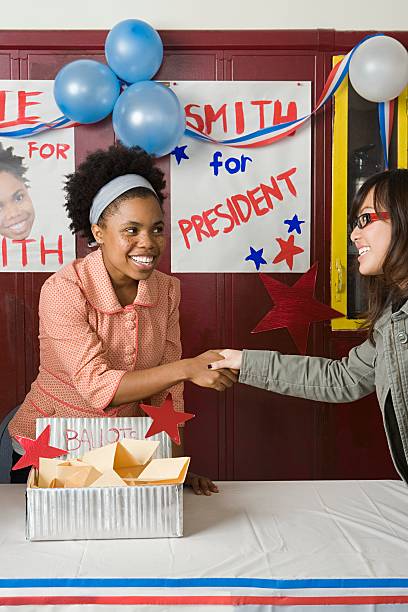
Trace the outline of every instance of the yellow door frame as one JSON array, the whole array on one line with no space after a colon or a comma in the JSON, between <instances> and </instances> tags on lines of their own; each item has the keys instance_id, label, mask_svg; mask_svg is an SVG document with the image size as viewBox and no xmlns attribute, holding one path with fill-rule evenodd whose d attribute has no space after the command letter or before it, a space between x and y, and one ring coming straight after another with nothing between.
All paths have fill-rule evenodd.
<instances>
[{"instance_id":1,"label":"yellow door frame","mask_svg":"<svg viewBox=\"0 0 408 612\"><path fill-rule=\"evenodd\" d=\"M332 212L331 235L331 304L333 308L346 315L347 311L347 242L346 238L347 228L347 189L348 145L348 77L346 77L334 96L333 142L332 157ZM408 94L407 87L398 98L397 117L398 115L397 135L398 141L397 145L398 167L407 169L407 144L408 134L407 130ZM357 319L348 319L347 316L331 320L332 330L355 330L360 328L363 322ZM344 56L334 56L333 66L342 60Z\"/></svg>"}]
</instances>

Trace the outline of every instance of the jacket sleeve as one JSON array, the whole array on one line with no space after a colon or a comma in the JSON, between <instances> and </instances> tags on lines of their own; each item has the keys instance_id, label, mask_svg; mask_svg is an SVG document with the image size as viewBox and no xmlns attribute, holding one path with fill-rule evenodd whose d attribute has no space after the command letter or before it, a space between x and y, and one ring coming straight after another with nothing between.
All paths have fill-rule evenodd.
<instances>
[{"instance_id":1,"label":"jacket sleeve","mask_svg":"<svg viewBox=\"0 0 408 612\"><path fill-rule=\"evenodd\" d=\"M240 373L239 382L279 393L318 401L338 403L355 401L375 391L375 374L374 363L376 355L376 347L367 339L364 343L352 349L347 357L340 360L333 360L325 358L293 355L283 355L276 351L244 351Z\"/></svg>"},{"instance_id":2,"label":"jacket sleeve","mask_svg":"<svg viewBox=\"0 0 408 612\"><path fill-rule=\"evenodd\" d=\"M180 292L180 281L175 277L170 277L171 283L169 289L169 312L164 352L161 360L160 365L177 361L181 359L182 351L180 335L179 316ZM184 383L179 383L160 393L153 395L151 398L152 405L160 406L169 392L172 396L173 403L175 410L183 411L184 406L183 395Z\"/></svg>"},{"instance_id":3,"label":"jacket sleeve","mask_svg":"<svg viewBox=\"0 0 408 612\"><path fill-rule=\"evenodd\" d=\"M103 343L88 321L88 307L86 299L78 285L69 279L53 276L42 287L39 304L41 355L41 362L44 367L74 386L78 392L92 409L101 411L101 416L106 416L102 411L108 407L126 370L117 370L111 369Z\"/></svg>"}]
</instances>

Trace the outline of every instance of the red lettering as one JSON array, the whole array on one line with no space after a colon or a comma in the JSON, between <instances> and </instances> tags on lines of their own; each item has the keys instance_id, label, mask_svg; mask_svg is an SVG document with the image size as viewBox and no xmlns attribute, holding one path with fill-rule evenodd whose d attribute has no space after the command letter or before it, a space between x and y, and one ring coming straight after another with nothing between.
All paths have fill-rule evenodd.
<instances>
[{"instance_id":1,"label":"red lettering","mask_svg":"<svg viewBox=\"0 0 408 612\"><path fill-rule=\"evenodd\" d=\"M205 224L209 232L211 237L215 237L219 232L219 230L215 230L213 227L214 223L216 223L217 219L216 218L210 219L210 215L214 213L214 209L210 209L208 210L203 212L202 216Z\"/></svg>"},{"instance_id":2,"label":"red lettering","mask_svg":"<svg viewBox=\"0 0 408 612\"><path fill-rule=\"evenodd\" d=\"M290 176L296 172L297 169L298 168L294 167L277 176L277 180L284 180L286 183L289 190L292 195L297 196L297 192L295 187L293 183L290 178Z\"/></svg>"},{"instance_id":3,"label":"red lettering","mask_svg":"<svg viewBox=\"0 0 408 612\"><path fill-rule=\"evenodd\" d=\"M5 237L3 237L2 242L2 263L3 267L6 267L8 265L7 248L7 242Z\"/></svg>"},{"instance_id":4,"label":"red lettering","mask_svg":"<svg viewBox=\"0 0 408 612\"><path fill-rule=\"evenodd\" d=\"M133 431L130 427L128 428L118 428L118 432L119 430L120 434L124 434L121 436L124 438L128 437L126 435L126 432L130 432L129 437L133 436L132 435L132 431Z\"/></svg>"},{"instance_id":5,"label":"red lettering","mask_svg":"<svg viewBox=\"0 0 408 612\"><path fill-rule=\"evenodd\" d=\"M257 216L262 216L268 213L269 212L269 208L259 208L258 204L264 200L264 196L262 195L259 197L255 197L255 193L260 190L260 186L252 190L249 190L246 192L255 212Z\"/></svg>"},{"instance_id":6,"label":"red lettering","mask_svg":"<svg viewBox=\"0 0 408 612\"><path fill-rule=\"evenodd\" d=\"M251 101L251 105L258 106L259 108L259 129L263 129L265 127L265 123L264 108L267 105L272 103L272 101L270 100L254 100L256 101Z\"/></svg>"},{"instance_id":7,"label":"red lettering","mask_svg":"<svg viewBox=\"0 0 408 612\"><path fill-rule=\"evenodd\" d=\"M274 113L273 124L275 125L289 122L294 121L298 118L297 115L297 107L296 102L292 101L288 104L287 114L285 115L282 114L282 104L278 99L274 105ZM296 130L294 130L287 134L291 136L295 134Z\"/></svg>"},{"instance_id":8,"label":"red lettering","mask_svg":"<svg viewBox=\"0 0 408 612\"><path fill-rule=\"evenodd\" d=\"M61 233L58 237L57 245L57 249L45 249L45 243L44 236L41 236L40 241L40 252L41 264L45 266L45 259L46 255L51 254L58 254L58 263L61 264L63 263L63 248L62 237Z\"/></svg>"},{"instance_id":9,"label":"red lettering","mask_svg":"<svg viewBox=\"0 0 408 612\"><path fill-rule=\"evenodd\" d=\"M201 215L192 215L191 220L195 230L198 241L201 242L202 240L202 236L206 237L210 237L210 234L205 230L203 228L204 221Z\"/></svg>"},{"instance_id":10,"label":"red lettering","mask_svg":"<svg viewBox=\"0 0 408 612\"><path fill-rule=\"evenodd\" d=\"M178 222L179 226L185 242L187 249L190 249L190 243L187 237L187 234L192 230L193 226L190 220L186 219L180 219Z\"/></svg>"},{"instance_id":11,"label":"red lettering","mask_svg":"<svg viewBox=\"0 0 408 612\"><path fill-rule=\"evenodd\" d=\"M106 441L108 444L113 443L117 443L120 438L120 433L118 429L114 427L110 428L109 428L106 433ZM109 434L110 432L114 432L115 434L115 439L111 440L109 440Z\"/></svg>"},{"instance_id":12,"label":"red lettering","mask_svg":"<svg viewBox=\"0 0 408 612\"><path fill-rule=\"evenodd\" d=\"M230 215L220 212L221 207L222 209L222 204L217 204L214 209L215 213L218 217L227 219L230 221L230 225L225 228L223 228L223 233L229 233L235 226L234 220L231 215ZM233 211L233 215L237 220L237 215L235 210L232 207L231 201L228 198L227 202L227 206L229 206L231 211ZM239 220L237 223L240 224Z\"/></svg>"},{"instance_id":13,"label":"red lettering","mask_svg":"<svg viewBox=\"0 0 408 612\"><path fill-rule=\"evenodd\" d=\"M24 268L27 264L28 262L27 251L27 244L31 243L36 241L33 239L23 239L21 240L12 240L13 245L14 244L21 244L21 263Z\"/></svg>"},{"instance_id":14,"label":"red lettering","mask_svg":"<svg viewBox=\"0 0 408 612\"><path fill-rule=\"evenodd\" d=\"M273 203L270 196L272 196L281 201L283 200L283 196L276 180L272 175L270 178L272 187L262 183L260 185L263 195L268 205L271 210L273 209Z\"/></svg>"},{"instance_id":15,"label":"red lettering","mask_svg":"<svg viewBox=\"0 0 408 612\"><path fill-rule=\"evenodd\" d=\"M40 155L42 159L47 159L53 155L55 150L55 145L46 143L41 146L40 151Z\"/></svg>"},{"instance_id":16,"label":"red lettering","mask_svg":"<svg viewBox=\"0 0 408 612\"><path fill-rule=\"evenodd\" d=\"M178 223L186 245L190 250L190 232L194 229L197 242L202 242L204 238L213 238L221 232L227 235L236 227L249 221L252 215L263 216L275 208L273 198L279 201L284 200L278 181L285 181L289 191L292 195L296 195L296 190L291 178L297 169L293 167L275 177L270 175L270 184L261 183L253 189L248 189L245 194L239 193L226 198L225 203L218 203L212 208L205 210L200 214L192 215L190 219L180 219ZM223 226L217 224L220 220L224 220Z\"/></svg>"},{"instance_id":17,"label":"red lettering","mask_svg":"<svg viewBox=\"0 0 408 612\"><path fill-rule=\"evenodd\" d=\"M242 222L246 223L249 219L251 215L251 208L249 200L244 194L238 194L231 196L231 200ZM239 202L240 200L243 201L247 208L246 215L243 211Z\"/></svg>"},{"instance_id":18,"label":"red lettering","mask_svg":"<svg viewBox=\"0 0 408 612\"><path fill-rule=\"evenodd\" d=\"M78 450L77 449L81 447L81 443L79 440L77 446L73 447L71 446L70 448L70 442L75 441L73 440L78 440L78 434L79 433L74 430L68 429L67 428L65 432L66 446L68 451ZM69 433L75 434L73 435L69 435Z\"/></svg>"},{"instance_id":19,"label":"red lettering","mask_svg":"<svg viewBox=\"0 0 408 612\"><path fill-rule=\"evenodd\" d=\"M0 93L0 122L4 121L5 117L6 107L6 93L9 93L5 90L1 90Z\"/></svg>"},{"instance_id":20,"label":"red lettering","mask_svg":"<svg viewBox=\"0 0 408 612\"><path fill-rule=\"evenodd\" d=\"M32 141L28 141L28 154L30 159L32 158L33 152L38 150L37 143L38 142Z\"/></svg>"},{"instance_id":21,"label":"red lettering","mask_svg":"<svg viewBox=\"0 0 408 612\"><path fill-rule=\"evenodd\" d=\"M194 127L196 127L200 132L204 132L204 122L202 118L199 114L193 113L192 114L191 109L194 107L200 108L200 105L194 104L190 104L185 106L185 111L186 119L191 118L195 120L196 121L196 125L191 124L189 121L186 121L187 126Z\"/></svg>"},{"instance_id":22,"label":"red lettering","mask_svg":"<svg viewBox=\"0 0 408 612\"><path fill-rule=\"evenodd\" d=\"M33 96L38 96L43 92L36 91L32 92L22 91L18 91L18 118L25 121L27 120L33 122L33 120L37 120L41 117L37 116L27 117L26 112L27 107L40 104L40 101L27 101L28 97Z\"/></svg>"},{"instance_id":23,"label":"red lettering","mask_svg":"<svg viewBox=\"0 0 408 612\"><path fill-rule=\"evenodd\" d=\"M230 211L232 217L235 222L235 224L239 226L241 223L241 222L233 205L230 199L228 197L226 201L226 202L228 210Z\"/></svg>"},{"instance_id":24,"label":"red lettering","mask_svg":"<svg viewBox=\"0 0 408 612\"><path fill-rule=\"evenodd\" d=\"M87 431L87 429L84 429L81 436L80 441L81 444L87 444L89 448L89 451L91 451L93 447L92 442L92 436L89 435Z\"/></svg>"},{"instance_id":25,"label":"red lettering","mask_svg":"<svg viewBox=\"0 0 408 612\"><path fill-rule=\"evenodd\" d=\"M244 131L245 127L245 118L243 108L243 103L244 102L240 101L235 103L235 113L236 129L236 133L241 135Z\"/></svg>"},{"instance_id":26,"label":"red lettering","mask_svg":"<svg viewBox=\"0 0 408 612\"><path fill-rule=\"evenodd\" d=\"M70 149L70 145L61 143L57 143L56 146L56 157L57 159L64 158L62 159L67 159L67 157L66 152Z\"/></svg>"},{"instance_id":27,"label":"red lettering","mask_svg":"<svg viewBox=\"0 0 408 612\"><path fill-rule=\"evenodd\" d=\"M0 104L2 109L0 115L0 127L2 128L20 125L24 124L28 125L36 123L41 118L38 116L27 116L26 111L27 107L41 103L38 101L29 101L26 99L30 96L36 96L41 94L44 92L36 91L31 92L21 91L17 91L17 110L18 114L17 119L10 121L5 121L6 94L12 92L3 90L1 93Z\"/></svg>"},{"instance_id":28,"label":"red lettering","mask_svg":"<svg viewBox=\"0 0 408 612\"><path fill-rule=\"evenodd\" d=\"M70 145L61 143L57 143L56 145L48 143L45 143L38 147L38 143L35 141L28 141L28 152L29 158L32 158L34 152L38 151L41 158L43 159L47 159L55 154L56 159L62 158L67 159L66 151L70 150Z\"/></svg>"},{"instance_id":29,"label":"red lettering","mask_svg":"<svg viewBox=\"0 0 408 612\"><path fill-rule=\"evenodd\" d=\"M212 124L216 122L222 116L223 126L223 130L225 134L227 131L227 120L226 109L227 105L224 104L215 112L212 106L207 103L204 107L206 134L210 135L212 131Z\"/></svg>"}]
</instances>

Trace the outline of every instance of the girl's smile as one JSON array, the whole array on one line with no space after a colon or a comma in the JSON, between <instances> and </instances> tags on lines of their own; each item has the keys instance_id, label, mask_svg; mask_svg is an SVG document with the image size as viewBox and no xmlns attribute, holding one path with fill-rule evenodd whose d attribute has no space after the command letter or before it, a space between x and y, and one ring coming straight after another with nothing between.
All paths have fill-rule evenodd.
<instances>
[{"instance_id":1,"label":"girl's smile","mask_svg":"<svg viewBox=\"0 0 408 612\"><path fill-rule=\"evenodd\" d=\"M147 279L156 267L165 246L163 213L157 198L153 195L144 197L133 197L122 201L117 208L97 225L92 226L96 240L101 246L104 262L115 289L122 289L126 287L137 287L137 281Z\"/></svg>"},{"instance_id":2,"label":"girl's smile","mask_svg":"<svg viewBox=\"0 0 408 612\"><path fill-rule=\"evenodd\" d=\"M3 171L0 174L0 234L12 240L21 240L27 238L31 231L35 217L34 209L30 195L24 182L9 172Z\"/></svg>"},{"instance_id":3,"label":"girl's smile","mask_svg":"<svg viewBox=\"0 0 408 612\"><path fill-rule=\"evenodd\" d=\"M351 233L350 238L354 243L358 251L359 270L361 274L369 276L382 274L382 267L390 245L392 232L390 219L378 219L376 214L376 220L367 223L364 228L355 227ZM361 215L365 213L376 213L373 200L373 190L371 190L365 199L358 214Z\"/></svg>"}]
</instances>

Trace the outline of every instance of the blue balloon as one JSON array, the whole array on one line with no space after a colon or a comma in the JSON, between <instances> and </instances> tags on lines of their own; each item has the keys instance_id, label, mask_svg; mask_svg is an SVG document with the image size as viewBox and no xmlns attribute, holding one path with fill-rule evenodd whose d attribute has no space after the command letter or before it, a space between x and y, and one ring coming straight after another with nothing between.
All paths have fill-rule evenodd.
<instances>
[{"instance_id":1,"label":"blue balloon","mask_svg":"<svg viewBox=\"0 0 408 612\"><path fill-rule=\"evenodd\" d=\"M163 45L159 34L148 24L143 21L134 19L129 19L118 23L108 34L105 44L105 51L107 62L112 69L124 82L131 83L151 79L159 69L163 58Z\"/></svg>"},{"instance_id":2,"label":"blue balloon","mask_svg":"<svg viewBox=\"0 0 408 612\"><path fill-rule=\"evenodd\" d=\"M54 95L57 105L64 114L72 120L84 124L94 123L103 119L111 113L120 93L120 83L113 71L107 66L96 61L83 59L74 61L66 65L58 72L54 84Z\"/></svg>"},{"instance_id":3,"label":"blue balloon","mask_svg":"<svg viewBox=\"0 0 408 612\"><path fill-rule=\"evenodd\" d=\"M144 81L129 86L120 96L114 108L112 117L113 127L116 135L126 147L139 146L151 154L159 157L170 153L179 142L185 130L185 115L178 99L171 89L161 84L151 81Z\"/></svg>"}]
</instances>

